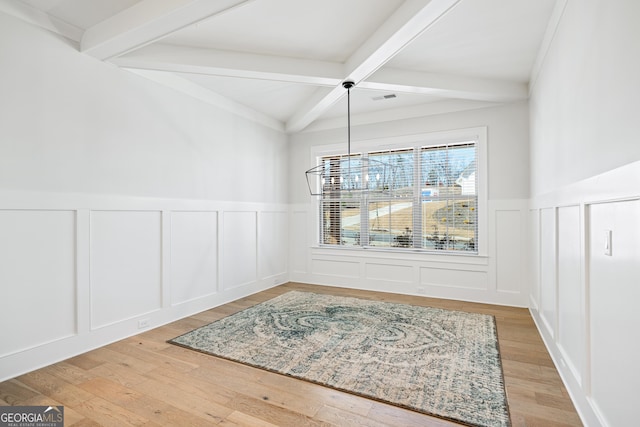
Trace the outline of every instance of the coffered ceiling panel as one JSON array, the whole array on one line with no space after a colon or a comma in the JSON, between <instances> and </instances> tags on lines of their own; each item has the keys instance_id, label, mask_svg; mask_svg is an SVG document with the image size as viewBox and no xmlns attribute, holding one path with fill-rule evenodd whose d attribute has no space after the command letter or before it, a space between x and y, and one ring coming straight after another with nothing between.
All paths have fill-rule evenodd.
<instances>
[{"instance_id":1,"label":"coffered ceiling panel","mask_svg":"<svg viewBox=\"0 0 640 427\"><path fill-rule=\"evenodd\" d=\"M321 1L299 0L258 0L245 3L233 9L210 18L174 33L162 41L164 43L241 52L338 62L345 62L353 52L402 4L402 0L325 0Z\"/></svg>"},{"instance_id":2,"label":"coffered ceiling panel","mask_svg":"<svg viewBox=\"0 0 640 427\"><path fill-rule=\"evenodd\" d=\"M556 0L517 1L492 0L462 1L389 62L388 67L448 74L523 82L527 82Z\"/></svg>"}]
</instances>

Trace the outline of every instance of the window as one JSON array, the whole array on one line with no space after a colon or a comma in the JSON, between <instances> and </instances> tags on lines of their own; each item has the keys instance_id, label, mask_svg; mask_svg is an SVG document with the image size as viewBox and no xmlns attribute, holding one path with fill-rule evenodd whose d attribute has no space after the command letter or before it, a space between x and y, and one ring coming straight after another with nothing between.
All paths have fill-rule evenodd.
<instances>
[{"instance_id":1,"label":"window","mask_svg":"<svg viewBox=\"0 0 640 427\"><path fill-rule=\"evenodd\" d=\"M391 250L410 249L415 251L478 254L479 222L479 153L478 139L465 138L443 143L415 143L408 147L366 151L362 150L352 156L333 154L320 156L319 160L325 164L324 188L319 203L319 238L321 246L346 247L383 248ZM389 176L386 182L382 177Z\"/></svg>"}]
</instances>

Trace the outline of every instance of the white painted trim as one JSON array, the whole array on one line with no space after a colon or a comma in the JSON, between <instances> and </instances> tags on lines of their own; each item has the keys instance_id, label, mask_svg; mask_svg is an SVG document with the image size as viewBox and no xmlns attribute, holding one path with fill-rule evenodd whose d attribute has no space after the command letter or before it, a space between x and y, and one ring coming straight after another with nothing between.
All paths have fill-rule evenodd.
<instances>
[{"instance_id":1,"label":"white painted trim","mask_svg":"<svg viewBox=\"0 0 640 427\"><path fill-rule=\"evenodd\" d=\"M125 68L140 69L204 75L235 77L251 79L288 82L324 86L335 86L341 83L343 76L343 64L331 62L248 53L234 52L157 43L137 50L129 54L114 58L110 62Z\"/></svg>"},{"instance_id":2,"label":"white painted trim","mask_svg":"<svg viewBox=\"0 0 640 427\"><path fill-rule=\"evenodd\" d=\"M394 149L400 149L415 145L426 146L444 144L448 142L457 142L467 140L477 141L478 157L478 251L477 255L466 254L465 256L475 256L484 257L488 256L488 196L489 192L488 185L488 150L487 127L479 127L424 133L369 139L357 139L352 142L352 152ZM344 144L326 144L328 145L312 146L310 152L310 167L316 166L320 157L333 154L344 154L345 150ZM314 198L312 202L315 222L317 224L318 199ZM318 229L315 233L315 241L311 246L318 246ZM415 251L425 255L426 251ZM433 254L437 256L443 255Z\"/></svg>"},{"instance_id":3,"label":"white painted trim","mask_svg":"<svg viewBox=\"0 0 640 427\"><path fill-rule=\"evenodd\" d=\"M414 262L418 261L423 263L427 266L434 266L450 265L464 269L464 266L487 266L489 257L466 254L454 254L449 252L441 254L430 252L424 252L409 250L386 250L382 248L356 248L347 247L343 248L321 247L316 245L310 248L311 254L315 257L330 256L344 259L353 258L359 259L364 257L368 260L385 260L390 263L392 260L395 266L399 262Z\"/></svg>"},{"instance_id":4,"label":"white painted trim","mask_svg":"<svg viewBox=\"0 0 640 427\"><path fill-rule=\"evenodd\" d=\"M533 93L534 90L548 53L559 27L568 2L568 0L557 0L550 18L541 44L533 66L531 70L529 82L529 96Z\"/></svg>"},{"instance_id":5,"label":"white painted trim","mask_svg":"<svg viewBox=\"0 0 640 427\"><path fill-rule=\"evenodd\" d=\"M531 208L540 212L541 209L555 209L570 206L579 206L581 238L580 247L581 258L580 262L582 291L581 300L581 314L582 330L585 335L584 350L585 357L582 371L578 373L572 363L565 356L562 346L552 332L547 330L546 323L530 294L531 312L537 327L560 375L584 424L590 427L607 426L604 416L591 398L592 389L591 378L592 365L591 354L591 328L590 319L591 295L590 297L591 283L589 274L590 268L589 261L590 209L593 205L623 201L640 200L640 160L612 170L560 188L555 191L533 197L530 202ZM557 227L556 225L556 245L558 244ZM558 273L558 265L556 265L556 277ZM542 236L538 236L539 242Z\"/></svg>"},{"instance_id":6,"label":"white painted trim","mask_svg":"<svg viewBox=\"0 0 640 427\"><path fill-rule=\"evenodd\" d=\"M101 210L124 210L161 211L165 210L176 211L229 211L233 210L260 211L266 210L273 211L287 211L289 205L285 203L265 203L196 199L184 199L143 197L107 194L63 193L8 190L0 190L0 209L36 210L40 209L53 210L70 210L74 211L80 209Z\"/></svg>"},{"instance_id":7,"label":"white painted trim","mask_svg":"<svg viewBox=\"0 0 640 427\"><path fill-rule=\"evenodd\" d=\"M640 182L640 161L636 161L612 170L560 188L552 192L533 196L531 200L531 207L538 208L586 204L593 204L627 200L639 198L640 194L638 186Z\"/></svg>"},{"instance_id":8,"label":"white painted trim","mask_svg":"<svg viewBox=\"0 0 640 427\"><path fill-rule=\"evenodd\" d=\"M91 302L90 273L90 240L91 218L89 209L78 209L76 212L76 322L77 334L81 335L89 333L91 329L91 315L90 306Z\"/></svg>"},{"instance_id":9,"label":"white painted trim","mask_svg":"<svg viewBox=\"0 0 640 427\"><path fill-rule=\"evenodd\" d=\"M567 390L579 416L584 425L590 427L605 426L600 421L588 399L580 390L580 385L571 374L571 371L567 368L561 353L555 343L553 338L546 333L546 329L542 327L542 320L538 312L534 310L529 311L557 370Z\"/></svg>"},{"instance_id":10,"label":"white painted trim","mask_svg":"<svg viewBox=\"0 0 640 427\"><path fill-rule=\"evenodd\" d=\"M253 0L220 0L213 2L209 0L144 0L86 30L81 41L81 51L101 60L105 60L125 53L133 49L139 48L158 40L174 32L211 16L225 12Z\"/></svg>"},{"instance_id":11,"label":"white painted trim","mask_svg":"<svg viewBox=\"0 0 640 427\"><path fill-rule=\"evenodd\" d=\"M171 264L172 260L171 255L171 238L172 234L171 225L171 219L172 211L166 210L161 210L161 270L160 283L162 291L161 296L161 308L164 309L171 306Z\"/></svg>"},{"instance_id":12,"label":"white painted trim","mask_svg":"<svg viewBox=\"0 0 640 427\"><path fill-rule=\"evenodd\" d=\"M361 45L359 49L350 56L345 63L345 80L352 80L357 84L368 77L391 59L408 44L454 7L461 0L407 0L378 29L372 36ZM327 94L301 107L298 111L286 124L286 132L299 132L319 117L345 94L345 90L340 86L336 86Z\"/></svg>"},{"instance_id":13,"label":"white painted trim","mask_svg":"<svg viewBox=\"0 0 640 427\"><path fill-rule=\"evenodd\" d=\"M590 277L589 273L590 269L589 256L590 243L589 238L589 226L590 222L589 215L589 206L583 203L579 205L580 213L580 252L581 256L580 260L581 290L581 315L584 322L582 330L584 337L583 350L584 354L583 367L581 374L582 382L582 388L587 396L591 395L591 331L590 288Z\"/></svg>"},{"instance_id":14,"label":"white painted trim","mask_svg":"<svg viewBox=\"0 0 640 427\"><path fill-rule=\"evenodd\" d=\"M537 253L535 253L537 270L535 276L535 282L530 285L536 287L537 293L537 300L531 292L531 287L529 288L531 305L530 308L534 309L539 312L541 301L540 302L541 280L541 247L540 243L541 239L541 209L529 209L529 212L534 212L537 229L537 233L534 237L538 243L537 248Z\"/></svg>"},{"instance_id":15,"label":"white painted trim","mask_svg":"<svg viewBox=\"0 0 640 427\"><path fill-rule=\"evenodd\" d=\"M75 290L76 323L74 333L51 341L41 342L29 348L13 350L10 354L3 354L0 358L0 382L141 332L137 325L140 319L149 320L149 328L154 328L193 314L230 302L289 281L288 272L261 272L257 270L256 280L225 290L221 290L222 266L220 259L223 255L221 246L224 236L220 236L221 225L224 218L223 212L249 212L257 216L262 212L277 212L288 215L290 205L278 203L254 203L227 201L151 198L114 195L104 195L69 193L50 193L0 190L0 211L69 211L75 215ZM162 252L161 257L162 276L160 280L162 300L158 308L117 319L95 328L91 327L91 226L91 211L114 211L127 212L144 211L157 212L162 215L160 234ZM170 269L171 257L171 243L170 220L172 213L177 211L217 212L218 242L217 291L172 306L170 299L171 281ZM257 263L260 262L259 240L255 247Z\"/></svg>"},{"instance_id":16,"label":"white painted trim","mask_svg":"<svg viewBox=\"0 0 640 427\"><path fill-rule=\"evenodd\" d=\"M366 248L340 248L318 247L312 244L306 247L294 247L292 242L290 256L296 256L298 260L298 268L290 270L290 280L314 284L398 293L411 295L470 301L503 305L524 307L528 305L528 286L523 286L520 292L498 292L495 281L496 275L491 273L495 267L495 253L484 256L418 253L410 251L400 251L396 252ZM439 271L448 270L455 276L456 272L470 272L485 273L487 277L487 287L478 288L450 285L439 286L422 284L420 273L421 269L434 269ZM369 280L366 275L367 267L372 265L409 268L413 269L412 279L407 283L406 277L402 280ZM330 271L312 272L313 260L358 264L359 277L344 277L334 274ZM528 210L528 199L514 199L512 200L489 200L489 216L495 217L495 212L500 210L519 211L521 221ZM316 223L309 219L318 211L310 203L292 206L291 211L304 215L307 219L307 230L317 230ZM304 267L301 263L300 252L304 252ZM523 262L522 269L526 269L527 264ZM519 276L525 275L524 270ZM489 231L495 232L495 227Z\"/></svg>"}]
</instances>

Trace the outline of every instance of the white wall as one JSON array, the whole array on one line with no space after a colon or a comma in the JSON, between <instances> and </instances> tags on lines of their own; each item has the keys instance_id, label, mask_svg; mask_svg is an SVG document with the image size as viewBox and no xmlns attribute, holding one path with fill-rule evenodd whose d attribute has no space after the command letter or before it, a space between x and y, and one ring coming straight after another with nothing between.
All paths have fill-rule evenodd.
<instances>
[{"instance_id":1,"label":"white wall","mask_svg":"<svg viewBox=\"0 0 640 427\"><path fill-rule=\"evenodd\" d=\"M587 0L583 1L569 0L559 26L540 72L534 81L530 102L531 118L531 196L540 195L640 159L640 145L637 140L637 114L640 95L640 53L637 46L639 32L637 20L640 15L640 3L634 0Z\"/></svg>"},{"instance_id":2,"label":"white wall","mask_svg":"<svg viewBox=\"0 0 640 427\"><path fill-rule=\"evenodd\" d=\"M0 15L0 74L0 124L2 155L0 159L0 188L15 190L51 191L252 202L287 202L287 152L286 135L191 98L80 53L65 40L6 15Z\"/></svg>"},{"instance_id":3,"label":"white wall","mask_svg":"<svg viewBox=\"0 0 640 427\"><path fill-rule=\"evenodd\" d=\"M640 344L636 337L640 319L637 303L640 297L640 145L637 140L638 102L640 98L640 50L636 47L640 36L637 20L640 15L640 3L635 0L569 0L535 81L530 102L531 152L531 248L531 312L586 425L616 427L637 424L636 408L640 379L637 361L640 357ZM605 255L605 235L609 229L612 234L612 254Z\"/></svg>"},{"instance_id":4,"label":"white wall","mask_svg":"<svg viewBox=\"0 0 640 427\"><path fill-rule=\"evenodd\" d=\"M0 13L0 324L0 381L138 332L238 298L286 281L288 268L287 138L284 134L199 101L81 54L65 39Z\"/></svg>"},{"instance_id":5,"label":"white wall","mask_svg":"<svg viewBox=\"0 0 640 427\"><path fill-rule=\"evenodd\" d=\"M409 253L394 253L368 250L319 248L316 239L318 226L315 222L314 206L303 175L311 165L312 148L328 144L344 144L346 152L346 129L341 129L299 133L291 137L290 160L291 178L290 191L292 202L291 208L290 275L292 280L373 290L502 304L526 306L529 292L526 286L527 259L528 153L528 107L526 103L516 103L511 105L352 127L352 142L405 135L413 135L486 126L488 137L488 210L487 214L488 250L486 256L452 256Z\"/></svg>"}]
</instances>

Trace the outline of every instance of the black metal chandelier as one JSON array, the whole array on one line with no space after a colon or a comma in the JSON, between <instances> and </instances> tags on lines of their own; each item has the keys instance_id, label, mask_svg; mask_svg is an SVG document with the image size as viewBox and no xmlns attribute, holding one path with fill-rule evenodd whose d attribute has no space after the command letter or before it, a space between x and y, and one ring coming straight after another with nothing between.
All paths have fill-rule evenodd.
<instances>
[{"instance_id":1,"label":"black metal chandelier","mask_svg":"<svg viewBox=\"0 0 640 427\"><path fill-rule=\"evenodd\" d=\"M373 192L380 195L390 193L394 188L393 182L395 176L393 167L387 163L365 156L351 154L351 107L350 96L351 90L356 84L352 81L345 81L341 84L347 91L347 156L335 156L322 159L320 164L306 171L305 173L309 191L312 196L322 196L329 193L335 198L340 198L345 193L349 195L362 192Z\"/></svg>"}]
</instances>

